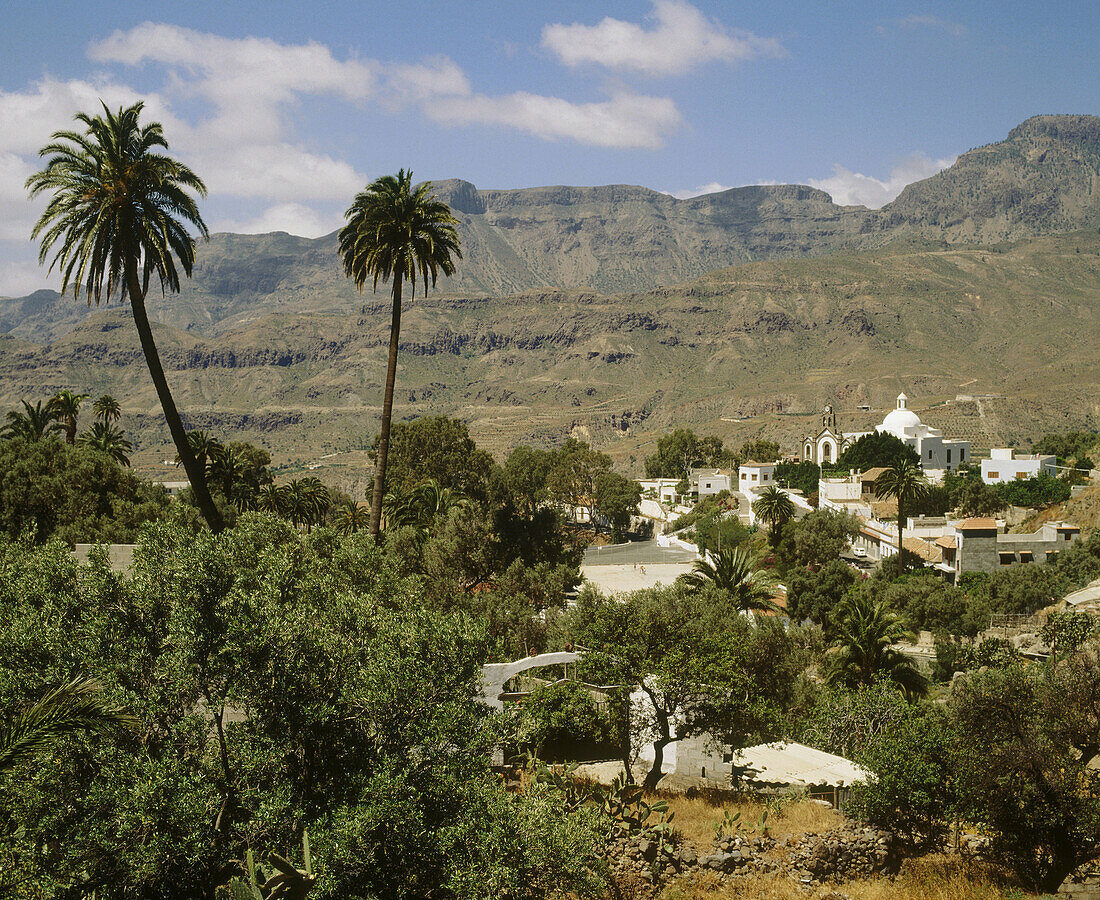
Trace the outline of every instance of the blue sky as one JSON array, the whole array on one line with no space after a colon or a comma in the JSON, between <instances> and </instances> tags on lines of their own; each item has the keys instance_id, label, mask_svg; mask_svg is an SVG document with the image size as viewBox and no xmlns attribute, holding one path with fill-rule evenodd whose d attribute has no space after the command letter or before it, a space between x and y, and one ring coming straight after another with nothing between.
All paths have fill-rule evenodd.
<instances>
[{"instance_id":1,"label":"blue sky","mask_svg":"<svg viewBox=\"0 0 1100 900\"><path fill-rule=\"evenodd\" d=\"M445 2L366 0L319 3L243 2L47 2L10 5L0 17L6 36L0 68L0 295L17 295L51 283L37 266L28 232L42 205L27 203L22 186L45 139L102 97L115 106L143 97L151 116L163 122L172 150L196 168L211 190L202 210L212 230L288 231L313 237L335 229L354 192L375 176L410 166L418 179L465 178L483 188L633 183L683 196L743 184L785 182L814 183L842 202L878 206L972 147L1001 139L1023 119L1038 113L1100 113L1100 68L1095 45L1100 34L1099 2L728 2L657 0L609 2Z\"/></svg>"}]
</instances>

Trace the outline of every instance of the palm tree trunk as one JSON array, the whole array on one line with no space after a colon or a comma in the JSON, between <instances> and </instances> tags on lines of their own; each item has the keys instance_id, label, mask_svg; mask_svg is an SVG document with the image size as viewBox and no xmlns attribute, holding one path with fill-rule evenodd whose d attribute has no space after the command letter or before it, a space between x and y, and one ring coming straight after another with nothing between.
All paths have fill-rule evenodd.
<instances>
[{"instance_id":1,"label":"palm tree trunk","mask_svg":"<svg viewBox=\"0 0 1100 900\"><path fill-rule=\"evenodd\" d=\"M132 268L127 273L127 286L135 323L143 352L179 457L183 465L199 508L211 531L216 534L224 530L225 526L220 513L214 503L207 487L204 471L197 462L169 388L152 335L136 270Z\"/></svg>"},{"instance_id":2,"label":"palm tree trunk","mask_svg":"<svg viewBox=\"0 0 1100 900\"><path fill-rule=\"evenodd\" d=\"M378 450L372 496L370 531L371 536L377 539L380 532L380 528L385 482L385 473L388 455L389 440L397 362L402 298L402 280L399 274L394 273L393 302L388 364Z\"/></svg>"},{"instance_id":3,"label":"palm tree trunk","mask_svg":"<svg viewBox=\"0 0 1100 900\"><path fill-rule=\"evenodd\" d=\"M904 574L903 547L903 535L904 523L902 503L900 496L898 498L898 535L899 539L898 548L898 560L897 573L899 577Z\"/></svg>"}]
</instances>

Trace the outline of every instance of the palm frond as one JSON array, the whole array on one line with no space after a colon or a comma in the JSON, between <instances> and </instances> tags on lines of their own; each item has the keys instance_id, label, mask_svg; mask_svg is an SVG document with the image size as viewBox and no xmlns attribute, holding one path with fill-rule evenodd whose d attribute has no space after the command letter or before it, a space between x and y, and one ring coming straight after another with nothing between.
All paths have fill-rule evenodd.
<instances>
[{"instance_id":1,"label":"palm frond","mask_svg":"<svg viewBox=\"0 0 1100 900\"><path fill-rule=\"evenodd\" d=\"M5 724L0 726L0 773L8 771L23 761L48 748L61 737L81 731L101 732L118 728L132 727L137 721L104 699L98 683L92 679L75 679L51 689L39 700L27 709L10 713Z\"/></svg>"}]
</instances>

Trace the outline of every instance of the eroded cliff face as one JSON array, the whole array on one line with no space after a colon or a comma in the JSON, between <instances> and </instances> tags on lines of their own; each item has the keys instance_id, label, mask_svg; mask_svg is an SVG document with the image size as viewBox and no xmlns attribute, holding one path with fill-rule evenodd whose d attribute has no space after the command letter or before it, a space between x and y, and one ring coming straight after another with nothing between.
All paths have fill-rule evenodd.
<instances>
[{"instance_id":1,"label":"eroded cliff face","mask_svg":"<svg viewBox=\"0 0 1100 900\"><path fill-rule=\"evenodd\" d=\"M478 441L501 453L520 442L552 443L581 432L626 464L637 464L666 427L690 426L736 440L767 434L792 450L827 400L845 411L847 429L862 430L877 423L900 390L921 400L924 419L985 446L1100 421L1100 361L1094 345L1100 330L1100 237L1095 230L1002 248L921 250L893 248L809 260L767 261L716 271L687 284L621 294L541 289L505 297L432 295L409 306L403 320L396 400L397 417L442 413L467 419ZM258 439L286 460L308 461L343 447L366 446L377 427L389 325L388 298L358 299L353 311L259 314L212 335L157 324L154 329L171 385L188 422L228 438ZM139 460L164 459L167 439L128 309L111 307L44 348L12 337L0 340L0 407L13 408L21 398L40 399L64 387L119 396L128 414L141 416ZM937 407L960 392L1005 395L1002 406L984 404L985 418L963 404Z\"/></svg>"},{"instance_id":2,"label":"eroded cliff face","mask_svg":"<svg viewBox=\"0 0 1100 900\"><path fill-rule=\"evenodd\" d=\"M434 188L457 214L464 256L454 277L441 280L439 288L477 301L531 291L637 292L686 282L722 268L754 261L812 258L900 243L928 247L992 245L1100 226L1100 118L1089 116L1039 116L1022 123L1003 141L968 151L946 171L906 188L896 200L879 210L836 206L825 192L801 185L750 186L685 200L637 186L541 187L516 190L484 190L460 179L438 182ZM359 294L344 276L334 234L313 240L278 233L265 235L217 234L200 246L193 278L183 283L181 294L163 298L154 291L147 302L153 319L206 337L244 330L268 315L372 315L388 304L387 292ZM61 302L49 291L0 302L0 330L40 344L57 340L94 311L70 298Z\"/></svg>"}]
</instances>

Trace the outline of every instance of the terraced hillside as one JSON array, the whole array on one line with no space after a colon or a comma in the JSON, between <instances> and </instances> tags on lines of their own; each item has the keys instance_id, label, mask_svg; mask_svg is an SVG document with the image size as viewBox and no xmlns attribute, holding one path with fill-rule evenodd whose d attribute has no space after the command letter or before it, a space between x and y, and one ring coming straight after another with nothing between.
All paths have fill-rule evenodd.
<instances>
[{"instance_id":1,"label":"terraced hillside","mask_svg":"<svg viewBox=\"0 0 1100 900\"><path fill-rule=\"evenodd\" d=\"M817 259L759 262L722 270L685 284L629 294L543 290L502 297L433 295L409 308L403 328L396 415L406 417L440 412L463 417L479 441L499 453L520 442L552 443L571 433L589 438L635 472L662 430L683 423L738 441L760 434L776 435L791 452L826 400L837 405L844 428L861 429L877 423L903 389L927 422L983 446L1013 440L1022 444L1050 429L1094 426L1100 419L1100 239L1095 230L997 248L929 250L894 248ZM170 380L191 425L265 444L283 461L314 464L355 486L365 467L364 448L376 429L389 320L386 300L380 294L354 315L270 313L210 336L162 326L156 330ZM138 462L151 471L172 454L127 310L102 310L44 348L13 337L0 341L0 404L6 407L65 388L119 395L138 440Z\"/></svg>"}]
</instances>

